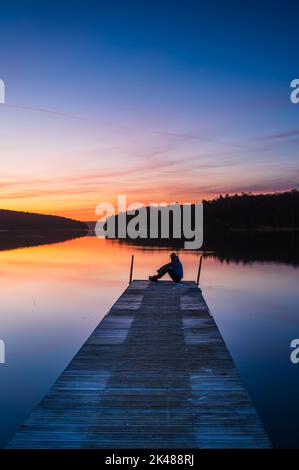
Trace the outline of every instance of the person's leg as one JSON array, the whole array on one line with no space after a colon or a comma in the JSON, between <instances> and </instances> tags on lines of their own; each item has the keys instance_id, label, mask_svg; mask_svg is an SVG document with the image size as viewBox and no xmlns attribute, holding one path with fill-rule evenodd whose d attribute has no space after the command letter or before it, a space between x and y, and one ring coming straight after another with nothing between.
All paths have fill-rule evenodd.
<instances>
[{"instance_id":1,"label":"person's leg","mask_svg":"<svg viewBox=\"0 0 299 470\"><path fill-rule=\"evenodd\" d=\"M177 274L173 272L172 264L170 263L169 263L159 268L158 273L157 279L161 278L162 277L166 274L169 274L170 278L175 282L180 282L181 278Z\"/></svg>"},{"instance_id":2,"label":"person's leg","mask_svg":"<svg viewBox=\"0 0 299 470\"><path fill-rule=\"evenodd\" d=\"M166 274L170 272L168 271L171 271L171 263L168 263L160 267L157 271L158 275L157 274L158 279L162 277Z\"/></svg>"},{"instance_id":3,"label":"person's leg","mask_svg":"<svg viewBox=\"0 0 299 470\"><path fill-rule=\"evenodd\" d=\"M152 281L156 281L162 277L166 274L170 272L171 268L171 262L160 267L157 271L158 274L153 276L149 276L149 279Z\"/></svg>"}]
</instances>

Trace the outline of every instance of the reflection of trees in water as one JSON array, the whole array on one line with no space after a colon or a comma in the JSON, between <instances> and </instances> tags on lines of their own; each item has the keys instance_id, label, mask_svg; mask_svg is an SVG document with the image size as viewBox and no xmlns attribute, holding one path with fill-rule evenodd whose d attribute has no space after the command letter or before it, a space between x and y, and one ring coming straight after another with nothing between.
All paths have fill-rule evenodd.
<instances>
[{"instance_id":1,"label":"reflection of trees in water","mask_svg":"<svg viewBox=\"0 0 299 470\"><path fill-rule=\"evenodd\" d=\"M297 267L299 264L299 231L272 232L238 231L225 231L216 235L205 233L203 245L199 251L204 251L203 256L213 256L221 261L230 262L237 262L248 263L256 261L284 263ZM61 242L84 236L94 236L94 232L82 230L50 230L0 231L0 250L4 250L50 244ZM142 250L154 250L158 248L167 250L172 249L180 250L184 249L184 241L176 239L168 240L150 239L122 240L109 240L117 246L122 244L138 246Z\"/></svg>"},{"instance_id":2,"label":"reflection of trees in water","mask_svg":"<svg viewBox=\"0 0 299 470\"><path fill-rule=\"evenodd\" d=\"M216 234L204 232L204 243L200 250L213 252L213 256L220 260L228 262L232 261L246 263L258 261L284 263L295 266L299 266L299 231L222 231ZM142 239L118 241L122 243L137 245L141 248L164 248L183 249L184 245L184 240L174 240ZM203 256L212 256L207 253Z\"/></svg>"},{"instance_id":3,"label":"reflection of trees in water","mask_svg":"<svg viewBox=\"0 0 299 470\"><path fill-rule=\"evenodd\" d=\"M14 230L0 231L0 251L14 249L24 247L31 247L41 245L51 244L65 241L84 236L87 234L87 230L62 229L58 229L54 230Z\"/></svg>"},{"instance_id":4,"label":"reflection of trees in water","mask_svg":"<svg viewBox=\"0 0 299 470\"><path fill-rule=\"evenodd\" d=\"M256 261L284 263L294 266L299 266L299 231L279 232L241 232L230 232L226 233L221 237L215 238L206 243L204 249L215 249L215 255L219 260L239 262L247 263Z\"/></svg>"}]
</instances>

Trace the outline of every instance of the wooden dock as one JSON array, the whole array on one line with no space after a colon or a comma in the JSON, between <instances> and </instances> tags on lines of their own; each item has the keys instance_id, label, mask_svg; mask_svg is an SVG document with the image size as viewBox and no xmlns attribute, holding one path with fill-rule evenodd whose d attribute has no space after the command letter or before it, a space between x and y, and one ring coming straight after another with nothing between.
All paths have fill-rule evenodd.
<instances>
[{"instance_id":1,"label":"wooden dock","mask_svg":"<svg viewBox=\"0 0 299 470\"><path fill-rule=\"evenodd\" d=\"M212 448L269 448L271 444L253 404L241 380L222 337L199 289L194 282L182 282L177 285L171 281L160 281L156 284L148 281L136 280L130 284L88 339L41 402L10 441L9 448Z\"/></svg>"}]
</instances>

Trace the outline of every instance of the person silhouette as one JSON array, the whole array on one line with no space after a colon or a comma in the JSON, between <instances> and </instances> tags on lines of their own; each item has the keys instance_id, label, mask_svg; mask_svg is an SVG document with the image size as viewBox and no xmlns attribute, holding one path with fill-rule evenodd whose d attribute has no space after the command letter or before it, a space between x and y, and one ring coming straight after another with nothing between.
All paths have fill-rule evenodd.
<instances>
[{"instance_id":1,"label":"person silhouette","mask_svg":"<svg viewBox=\"0 0 299 470\"><path fill-rule=\"evenodd\" d=\"M173 252L170 255L171 262L164 265L160 267L157 271L158 274L151 276L149 276L149 280L152 281L156 282L166 274L170 274L169 275L174 282L180 282L183 277L183 267L181 262L177 254Z\"/></svg>"}]
</instances>

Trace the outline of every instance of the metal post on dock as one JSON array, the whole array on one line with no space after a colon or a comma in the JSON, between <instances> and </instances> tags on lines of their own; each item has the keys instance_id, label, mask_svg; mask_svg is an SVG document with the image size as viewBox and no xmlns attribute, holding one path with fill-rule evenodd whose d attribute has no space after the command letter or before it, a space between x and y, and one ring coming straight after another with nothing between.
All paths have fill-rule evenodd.
<instances>
[{"instance_id":1,"label":"metal post on dock","mask_svg":"<svg viewBox=\"0 0 299 470\"><path fill-rule=\"evenodd\" d=\"M196 281L197 286L199 285L200 275L201 274L202 260L203 256L201 254L200 258L197 277L197 283Z\"/></svg>"},{"instance_id":2,"label":"metal post on dock","mask_svg":"<svg viewBox=\"0 0 299 470\"><path fill-rule=\"evenodd\" d=\"M133 270L134 260L134 255L132 255L131 260L130 274L129 283L133 282L132 281Z\"/></svg>"}]
</instances>

